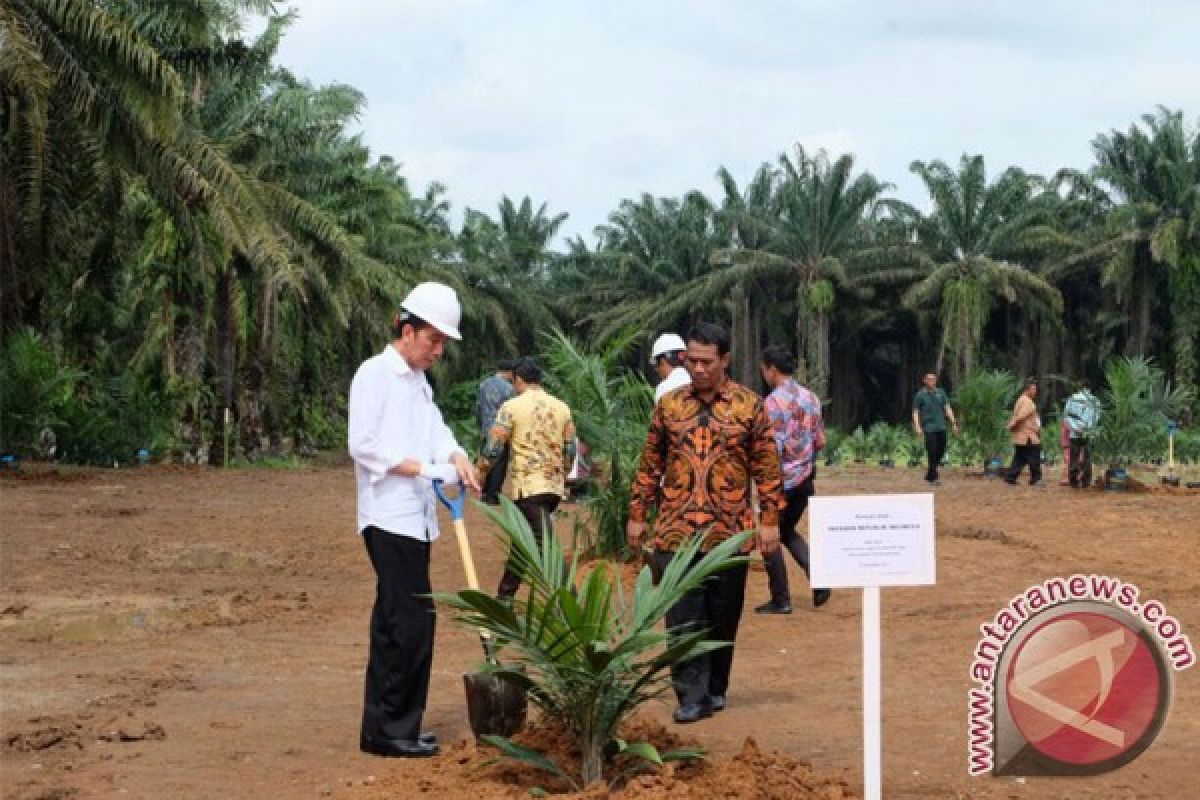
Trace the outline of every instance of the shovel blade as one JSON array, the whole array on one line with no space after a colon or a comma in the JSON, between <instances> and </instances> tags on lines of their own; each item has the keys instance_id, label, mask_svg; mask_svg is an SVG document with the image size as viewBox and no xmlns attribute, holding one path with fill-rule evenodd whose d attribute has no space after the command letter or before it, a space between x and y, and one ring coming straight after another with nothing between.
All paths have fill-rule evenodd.
<instances>
[{"instance_id":1,"label":"shovel blade","mask_svg":"<svg viewBox=\"0 0 1200 800\"><path fill-rule=\"evenodd\" d=\"M511 736L521 729L525 721L527 708L527 699L522 688L493 674L485 673L465 673L463 677L470 726L476 737L486 735Z\"/></svg>"}]
</instances>

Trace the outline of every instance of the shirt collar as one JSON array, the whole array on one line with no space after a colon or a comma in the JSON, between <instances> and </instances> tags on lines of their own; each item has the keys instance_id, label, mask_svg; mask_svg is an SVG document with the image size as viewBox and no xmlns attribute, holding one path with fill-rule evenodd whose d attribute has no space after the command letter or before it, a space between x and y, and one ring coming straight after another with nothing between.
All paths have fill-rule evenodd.
<instances>
[{"instance_id":1,"label":"shirt collar","mask_svg":"<svg viewBox=\"0 0 1200 800\"><path fill-rule=\"evenodd\" d=\"M383 353L384 360L395 373L400 376L406 376L414 372L405 359L400 354L393 343L389 343L386 347Z\"/></svg>"},{"instance_id":2,"label":"shirt collar","mask_svg":"<svg viewBox=\"0 0 1200 800\"><path fill-rule=\"evenodd\" d=\"M732 400L735 383L728 375L722 385L717 389L715 401L729 401ZM703 403L704 401L700 398L694 382L689 382L686 389L697 401Z\"/></svg>"}]
</instances>

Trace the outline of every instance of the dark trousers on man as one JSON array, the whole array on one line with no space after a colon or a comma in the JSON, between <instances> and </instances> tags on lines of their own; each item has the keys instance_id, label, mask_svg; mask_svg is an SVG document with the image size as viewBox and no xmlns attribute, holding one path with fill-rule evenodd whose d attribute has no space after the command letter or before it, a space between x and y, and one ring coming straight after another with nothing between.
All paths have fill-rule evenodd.
<instances>
[{"instance_id":1,"label":"dark trousers on man","mask_svg":"<svg viewBox=\"0 0 1200 800\"><path fill-rule=\"evenodd\" d=\"M371 614L369 658L366 671L364 705L361 732L364 738L417 741L419 735L429 687L436 619L429 574L430 544L407 536L394 534L372 526L364 530L362 536L377 578L375 603Z\"/></svg>"},{"instance_id":2,"label":"dark trousers on man","mask_svg":"<svg viewBox=\"0 0 1200 800\"><path fill-rule=\"evenodd\" d=\"M1041 445L1028 439L1025 444L1014 445L1014 455L1005 480L1011 484L1015 484L1024 467L1028 465L1030 472L1030 485L1040 482L1042 476L1041 461Z\"/></svg>"},{"instance_id":3,"label":"dark trousers on man","mask_svg":"<svg viewBox=\"0 0 1200 800\"><path fill-rule=\"evenodd\" d=\"M550 493L543 493L520 498L514 503L527 521L539 547L547 534L553 535L552 516L562 499L556 494ZM519 567L510 555L496 593L499 598L510 598L514 596L521 585L522 579Z\"/></svg>"},{"instance_id":4,"label":"dark trousers on man","mask_svg":"<svg viewBox=\"0 0 1200 800\"><path fill-rule=\"evenodd\" d=\"M667 632L684 632L708 629L708 639L731 642L729 646L671 666L672 678L679 706L704 705L714 696L724 696L728 688L733 660L735 642L743 606L747 571L747 566L743 564L711 575L700 587L689 592L666 612ZM660 575L675 554L671 552L655 550L653 554L654 568ZM698 552L694 561L698 561L705 555Z\"/></svg>"},{"instance_id":5,"label":"dark trousers on man","mask_svg":"<svg viewBox=\"0 0 1200 800\"><path fill-rule=\"evenodd\" d=\"M809 573L809 549L805 538L797 530L797 526L808 504L808 500L814 493L815 466L814 473L798 486L785 491L786 504L780 517L780 547L763 560L768 577L771 600L777 606L791 606L790 592L784 550L789 551L807 577Z\"/></svg>"},{"instance_id":6,"label":"dark trousers on man","mask_svg":"<svg viewBox=\"0 0 1200 800\"><path fill-rule=\"evenodd\" d=\"M1068 481L1072 487L1081 488L1091 487L1092 482L1092 469L1090 445L1088 439L1081 437L1071 437L1068 452Z\"/></svg>"},{"instance_id":7,"label":"dark trousers on man","mask_svg":"<svg viewBox=\"0 0 1200 800\"><path fill-rule=\"evenodd\" d=\"M510 448L506 446L488 472L481 493L483 502L494 505L498 504L506 477L510 458Z\"/></svg>"},{"instance_id":8,"label":"dark trousers on man","mask_svg":"<svg viewBox=\"0 0 1200 800\"><path fill-rule=\"evenodd\" d=\"M925 481L932 482L939 480L938 468L945 453L947 438L946 431L924 431L924 437L925 447L927 455L928 465Z\"/></svg>"}]
</instances>

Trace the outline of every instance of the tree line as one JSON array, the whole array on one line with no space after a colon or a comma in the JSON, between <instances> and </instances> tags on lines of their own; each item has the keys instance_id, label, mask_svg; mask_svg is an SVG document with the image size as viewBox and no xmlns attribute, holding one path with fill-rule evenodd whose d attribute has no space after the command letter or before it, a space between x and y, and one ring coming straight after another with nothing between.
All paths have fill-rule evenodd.
<instances>
[{"instance_id":1,"label":"tree line","mask_svg":"<svg viewBox=\"0 0 1200 800\"><path fill-rule=\"evenodd\" d=\"M464 338L434 374L444 397L466 399L475 381L505 355L541 352L547 332L560 331L595 352L619 352L625 366L642 367L652 337L708 318L731 326L736 378L756 386L759 354L766 343L789 343L799 354L803 379L828 401L829 419L846 430L876 419L902 420L923 371L936 365L952 388L980 366L1049 379L1051 399L1075 379L1098 383L1113 355L1146 356L1178 386L1194 387L1200 303L1200 133L1181 111L1161 108L1092 140L1092 166L1040 176L1015 167L989 171L982 155L911 163L928 194L928 211L900 201L890 184L858 166L853 156L789 148L744 177L719 167L704 191L623 199L588 240L555 241L567 216L529 198L501 197L494 211L468 209L454 226L445 186L411 187L393 156L373 156L353 131L366 99L350 85L314 86L278 63L275 52L293 19L268 0L3 0L0 17L0 449L35 451L42 430L56 432L61 456L101 462L143 446L215 461L226 408L235 422L235 452L252 457L290 437L310 447L341 446L347 383L357 362L380 347L400 298L416 280L439 279L456 286L465 305ZM250 40L239 25L245 13L267 16L265 32Z\"/></svg>"}]
</instances>

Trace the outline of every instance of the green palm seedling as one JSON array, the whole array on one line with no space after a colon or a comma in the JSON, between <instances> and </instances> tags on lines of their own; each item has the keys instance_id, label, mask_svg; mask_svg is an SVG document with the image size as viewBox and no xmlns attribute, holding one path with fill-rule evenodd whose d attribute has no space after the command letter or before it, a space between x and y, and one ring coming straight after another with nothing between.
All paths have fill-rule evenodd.
<instances>
[{"instance_id":1,"label":"green palm seedling","mask_svg":"<svg viewBox=\"0 0 1200 800\"><path fill-rule=\"evenodd\" d=\"M961 419L964 435L958 438L959 448L973 442L971 456L981 458L986 465L992 464L1006 452L1008 439L1007 422L1013 402L1019 388L1013 375L1006 370L978 370L969 374L956 393L953 406L957 411Z\"/></svg>"},{"instance_id":2,"label":"green palm seedling","mask_svg":"<svg viewBox=\"0 0 1200 800\"><path fill-rule=\"evenodd\" d=\"M872 446L867 434L860 425L846 439L845 447L849 450L855 463L865 463L871 452Z\"/></svg>"},{"instance_id":3,"label":"green palm seedling","mask_svg":"<svg viewBox=\"0 0 1200 800\"><path fill-rule=\"evenodd\" d=\"M880 421L873 424L868 433L868 438L872 451L877 458L880 466L890 467L894 466L894 454L898 447L900 438L899 431L885 422Z\"/></svg>"},{"instance_id":4,"label":"green palm seedling","mask_svg":"<svg viewBox=\"0 0 1200 800\"><path fill-rule=\"evenodd\" d=\"M826 466L834 466L838 461L840 456L840 452L847 438L843 432L834 426L829 426L825 432L825 447L824 449Z\"/></svg>"},{"instance_id":5,"label":"green palm seedling","mask_svg":"<svg viewBox=\"0 0 1200 800\"><path fill-rule=\"evenodd\" d=\"M912 467L916 467L920 465L922 460L925 456L925 445L922 437L912 436L905 436L902 441L902 451L907 460L907 466Z\"/></svg>"},{"instance_id":6,"label":"green palm seedling","mask_svg":"<svg viewBox=\"0 0 1200 800\"><path fill-rule=\"evenodd\" d=\"M738 553L751 534L745 532L718 545L693 564L699 552L701 536L683 546L654 585L649 567L641 569L629 598L615 569L602 560L586 577L579 576L577 558L567 562L556 538L547 536L540 547L522 515L510 501L503 500L501 509L482 509L495 522L529 588L527 598L510 606L486 593L469 589L437 598L455 610L457 622L489 632L497 642L502 665L486 667L499 676L522 687L547 718L573 737L582 761L574 775L545 755L498 736L481 737L507 756L558 776L576 789L604 778L616 782L629 773L671 760L699 758L703 752L694 749L661 753L648 742L629 743L619 737L619 726L635 709L670 688L670 665L728 646L728 642L710 641L705 630L689 630L670 635L656 627L668 609L718 571L746 562Z\"/></svg>"}]
</instances>

